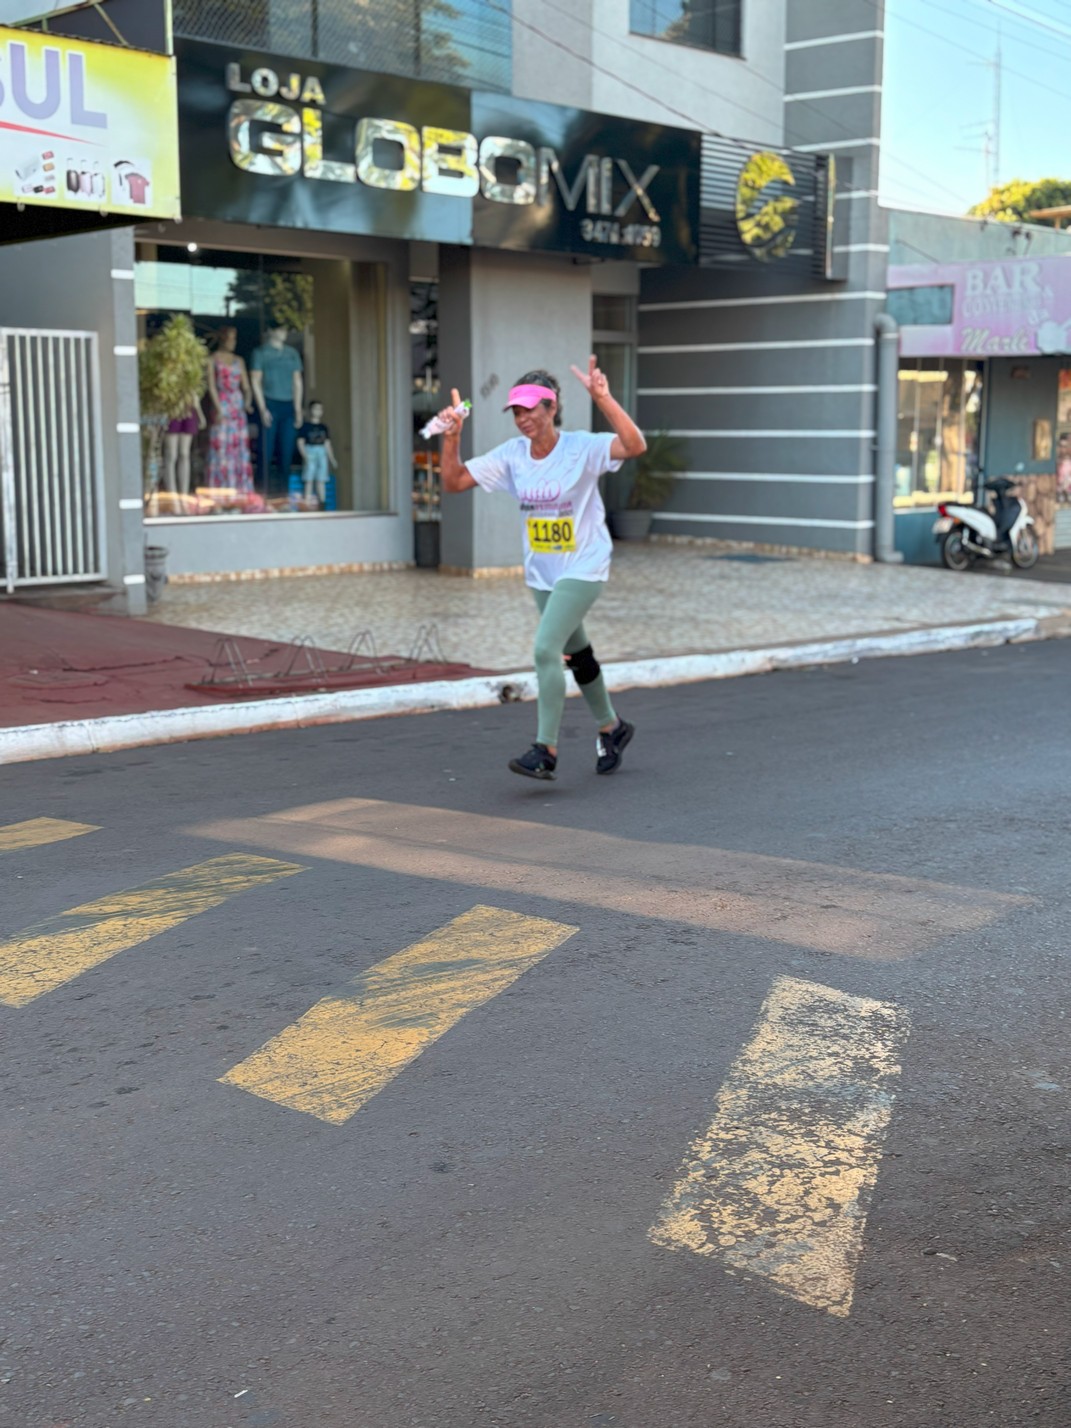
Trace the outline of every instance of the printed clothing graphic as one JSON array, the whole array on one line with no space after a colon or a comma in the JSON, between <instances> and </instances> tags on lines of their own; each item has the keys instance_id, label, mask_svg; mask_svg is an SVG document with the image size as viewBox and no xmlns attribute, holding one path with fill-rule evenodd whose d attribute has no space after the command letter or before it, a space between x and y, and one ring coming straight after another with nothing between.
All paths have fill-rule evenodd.
<instances>
[{"instance_id":1,"label":"printed clothing graphic","mask_svg":"<svg viewBox=\"0 0 1071 1428\"><path fill-rule=\"evenodd\" d=\"M297 438L304 441L307 447L323 446L330 438L329 428L326 423L306 421L296 433Z\"/></svg>"},{"instance_id":2,"label":"printed clothing graphic","mask_svg":"<svg viewBox=\"0 0 1071 1428\"><path fill-rule=\"evenodd\" d=\"M254 488L247 421L238 364L214 359L215 380L222 412L210 427L207 469L207 484L214 488L232 488L243 493L252 493Z\"/></svg>"},{"instance_id":3,"label":"printed clothing graphic","mask_svg":"<svg viewBox=\"0 0 1071 1428\"><path fill-rule=\"evenodd\" d=\"M145 205L147 201L147 194L151 181L143 175L135 172L125 175L125 182L130 194L131 200L134 204Z\"/></svg>"},{"instance_id":4,"label":"printed clothing graphic","mask_svg":"<svg viewBox=\"0 0 1071 1428\"><path fill-rule=\"evenodd\" d=\"M531 458L529 439L519 435L481 456L468 459L464 464L477 484L486 491L505 491L518 499L523 523L525 580L532 589L551 591L560 579L605 582L609 577L612 546L597 480L605 472L619 470L623 462L610 458L614 433L573 432L561 432L552 451L540 461Z\"/></svg>"}]
</instances>

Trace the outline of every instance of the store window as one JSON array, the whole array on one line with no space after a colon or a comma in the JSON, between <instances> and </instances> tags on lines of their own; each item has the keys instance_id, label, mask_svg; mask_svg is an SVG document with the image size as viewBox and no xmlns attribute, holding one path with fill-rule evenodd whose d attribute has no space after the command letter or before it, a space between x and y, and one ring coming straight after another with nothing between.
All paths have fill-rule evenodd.
<instances>
[{"instance_id":1,"label":"store window","mask_svg":"<svg viewBox=\"0 0 1071 1428\"><path fill-rule=\"evenodd\" d=\"M440 464L440 440L436 437L424 438L421 433L424 426L445 405L446 397L441 391L439 368L438 282L433 279L412 279L410 287L410 318L413 478L412 497L415 520L434 523L440 519L441 505Z\"/></svg>"},{"instance_id":2,"label":"store window","mask_svg":"<svg viewBox=\"0 0 1071 1428\"><path fill-rule=\"evenodd\" d=\"M965 360L926 358L901 363L899 374L898 428L895 505L900 508L927 507L947 499L972 499L979 458L983 391L983 365Z\"/></svg>"},{"instance_id":3,"label":"store window","mask_svg":"<svg viewBox=\"0 0 1071 1428\"><path fill-rule=\"evenodd\" d=\"M593 299L592 322L594 352L600 367L607 375L611 391L629 414L635 415L635 400L637 300L632 296L596 294ZM599 410L592 406L593 429L600 430L611 429Z\"/></svg>"},{"instance_id":4,"label":"store window","mask_svg":"<svg viewBox=\"0 0 1071 1428\"><path fill-rule=\"evenodd\" d=\"M636 416L637 326L637 298L625 295L597 294L593 296L592 319L592 350L601 369L606 373L612 393L631 416ZM624 504L633 475L627 468L617 473L607 473L602 479L602 494L609 508L614 509ZM612 427L600 410L591 403L591 423L593 431L608 432Z\"/></svg>"},{"instance_id":5,"label":"store window","mask_svg":"<svg viewBox=\"0 0 1071 1428\"><path fill-rule=\"evenodd\" d=\"M1071 369L1063 368L1059 371L1056 440L1057 499L1061 506L1071 507Z\"/></svg>"},{"instance_id":6,"label":"store window","mask_svg":"<svg viewBox=\"0 0 1071 1428\"><path fill-rule=\"evenodd\" d=\"M143 380L143 471L147 518L384 511L389 506L386 334L386 273L382 264L252 254L139 243L135 287ZM183 417L164 423L155 417L143 377L151 368L152 345L174 314L184 314L208 350L204 394ZM169 381L166 364L153 375L157 384Z\"/></svg>"},{"instance_id":7,"label":"store window","mask_svg":"<svg viewBox=\"0 0 1071 1428\"><path fill-rule=\"evenodd\" d=\"M953 322L955 288L951 285L933 285L911 288L895 289L888 292L885 305L886 310L899 326L949 325Z\"/></svg>"},{"instance_id":8,"label":"store window","mask_svg":"<svg viewBox=\"0 0 1071 1428\"><path fill-rule=\"evenodd\" d=\"M736 56L741 55L742 0L630 0L630 28L632 33Z\"/></svg>"}]
</instances>

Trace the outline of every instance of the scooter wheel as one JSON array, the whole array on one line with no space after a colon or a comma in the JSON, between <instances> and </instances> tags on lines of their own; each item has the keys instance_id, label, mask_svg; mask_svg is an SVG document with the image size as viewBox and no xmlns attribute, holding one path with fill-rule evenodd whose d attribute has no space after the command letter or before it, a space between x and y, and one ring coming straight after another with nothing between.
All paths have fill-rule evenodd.
<instances>
[{"instance_id":1,"label":"scooter wheel","mask_svg":"<svg viewBox=\"0 0 1071 1428\"><path fill-rule=\"evenodd\" d=\"M972 556L964 544L962 530L958 527L954 527L944 535L941 544L941 555L942 561L946 568L953 571L964 571L972 564Z\"/></svg>"},{"instance_id":2,"label":"scooter wheel","mask_svg":"<svg viewBox=\"0 0 1071 1428\"><path fill-rule=\"evenodd\" d=\"M1037 535L1032 527L1028 527L1020 535L1012 547L1011 552L1011 559L1016 567L1023 570L1032 568L1037 562L1039 558L1039 545Z\"/></svg>"}]
</instances>

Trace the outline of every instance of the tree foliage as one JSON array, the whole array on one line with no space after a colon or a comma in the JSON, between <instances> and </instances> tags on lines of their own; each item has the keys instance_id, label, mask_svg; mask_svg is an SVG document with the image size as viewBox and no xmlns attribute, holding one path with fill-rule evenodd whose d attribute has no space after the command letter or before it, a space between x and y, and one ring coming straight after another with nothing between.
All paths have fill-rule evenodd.
<instances>
[{"instance_id":1,"label":"tree foliage","mask_svg":"<svg viewBox=\"0 0 1071 1428\"><path fill-rule=\"evenodd\" d=\"M971 216L988 217L1004 222L1032 222L1052 226L1052 220L1032 219L1028 215L1034 210L1071 205L1071 180L1051 177L1031 181L1016 179L992 189L987 197L968 211Z\"/></svg>"},{"instance_id":2,"label":"tree foliage","mask_svg":"<svg viewBox=\"0 0 1071 1428\"><path fill-rule=\"evenodd\" d=\"M190 319L184 314L176 314L170 318L150 340L143 344L139 353L139 387L142 416L167 420L185 418L205 394L207 377L206 368L208 354L204 343L196 336Z\"/></svg>"}]
</instances>

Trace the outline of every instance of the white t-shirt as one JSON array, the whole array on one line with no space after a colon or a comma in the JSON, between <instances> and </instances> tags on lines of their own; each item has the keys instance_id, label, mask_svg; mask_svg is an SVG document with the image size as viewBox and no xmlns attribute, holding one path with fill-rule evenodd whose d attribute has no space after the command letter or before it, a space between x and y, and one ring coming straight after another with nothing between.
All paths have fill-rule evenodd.
<instances>
[{"instance_id":1,"label":"white t-shirt","mask_svg":"<svg viewBox=\"0 0 1071 1428\"><path fill-rule=\"evenodd\" d=\"M561 432L553 450L541 460L532 459L529 440L519 435L481 456L466 460L465 466L482 490L508 492L519 501L523 525L525 580L530 587L549 591L562 578L601 582L608 580L612 547L597 479L605 472L619 470L623 462L610 457L614 433Z\"/></svg>"}]
</instances>

